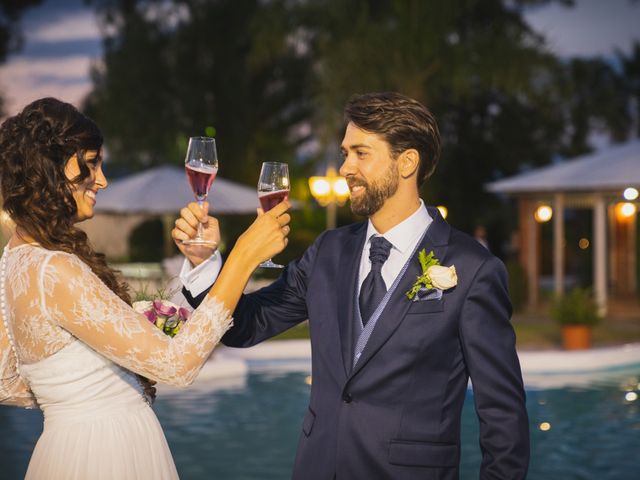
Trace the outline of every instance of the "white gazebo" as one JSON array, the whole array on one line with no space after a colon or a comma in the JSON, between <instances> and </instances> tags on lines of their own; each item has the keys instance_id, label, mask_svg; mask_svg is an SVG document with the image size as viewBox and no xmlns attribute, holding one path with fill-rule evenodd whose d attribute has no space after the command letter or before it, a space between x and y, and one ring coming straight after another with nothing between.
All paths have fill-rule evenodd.
<instances>
[{"instance_id":1,"label":"white gazebo","mask_svg":"<svg viewBox=\"0 0 640 480\"><path fill-rule=\"evenodd\" d=\"M140 213L159 215L166 214L176 214L181 208L194 201L194 195L188 183L184 168L166 165L149 169L112 182L104 191L99 192L99 196L95 211L105 213L125 213L129 214ZM256 190L219 177L214 180L208 199L212 213L219 214L241 214L254 213L259 205Z\"/></svg>"},{"instance_id":2,"label":"white gazebo","mask_svg":"<svg viewBox=\"0 0 640 480\"><path fill-rule=\"evenodd\" d=\"M593 210L593 233L592 237L595 298L602 312L606 311L609 287L622 294L634 294L637 286L637 268L636 225L638 200L636 195L640 187L640 140L635 140L565 162L533 170L488 184L487 189L492 192L511 195L518 198L520 230L520 260L527 273L529 306L535 306L539 299L539 276L540 271L539 222L546 220L535 214L542 205L547 206L548 216L552 213L553 235L553 271L555 292L562 294L565 282L565 231L564 212L566 208L589 208ZM622 195L626 190L627 198Z\"/></svg>"}]
</instances>

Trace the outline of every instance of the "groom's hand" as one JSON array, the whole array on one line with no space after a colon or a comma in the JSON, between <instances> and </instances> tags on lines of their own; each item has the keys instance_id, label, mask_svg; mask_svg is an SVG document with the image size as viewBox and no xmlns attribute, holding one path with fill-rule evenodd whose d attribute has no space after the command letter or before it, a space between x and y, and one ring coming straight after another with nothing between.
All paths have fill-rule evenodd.
<instances>
[{"instance_id":1,"label":"groom's hand","mask_svg":"<svg viewBox=\"0 0 640 480\"><path fill-rule=\"evenodd\" d=\"M181 253L187 258L194 267L198 265L211 256L214 251L211 247L194 245L188 245L181 243L185 240L193 238L196 236L199 221L203 223L204 239L211 240L217 245L220 241L220 234L218 221L214 217L208 216L208 210L209 204L205 202L202 208L195 202L191 202L185 207L181 209L180 216L175 222L175 227L171 233L173 239Z\"/></svg>"}]
</instances>

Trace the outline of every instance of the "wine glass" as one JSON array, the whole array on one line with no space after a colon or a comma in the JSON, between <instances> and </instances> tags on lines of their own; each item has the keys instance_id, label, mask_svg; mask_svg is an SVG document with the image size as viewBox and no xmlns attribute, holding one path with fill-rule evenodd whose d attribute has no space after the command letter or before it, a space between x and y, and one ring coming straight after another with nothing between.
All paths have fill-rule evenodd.
<instances>
[{"instance_id":1,"label":"wine glass","mask_svg":"<svg viewBox=\"0 0 640 480\"><path fill-rule=\"evenodd\" d=\"M198 204L202 209L204 202L207 198L211 185L216 176L218 169L218 163L215 138L207 137L190 137L187 152L185 158L185 168L188 180ZM215 249L217 246L216 242L204 238L203 231L203 224L199 222L196 236L191 239L184 240L183 244L204 246Z\"/></svg>"},{"instance_id":2,"label":"wine glass","mask_svg":"<svg viewBox=\"0 0 640 480\"><path fill-rule=\"evenodd\" d=\"M263 162L257 188L258 196L262 208L265 213L277 205L288 197L290 186L289 180L288 165L285 163L271 162ZM283 265L275 264L270 258L258 266L265 268L283 268Z\"/></svg>"}]
</instances>

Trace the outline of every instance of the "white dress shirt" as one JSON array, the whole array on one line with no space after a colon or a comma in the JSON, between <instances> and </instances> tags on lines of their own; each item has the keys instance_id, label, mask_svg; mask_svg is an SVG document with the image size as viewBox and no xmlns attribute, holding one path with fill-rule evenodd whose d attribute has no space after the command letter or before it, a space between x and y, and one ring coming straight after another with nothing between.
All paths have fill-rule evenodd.
<instances>
[{"instance_id":1,"label":"white dress shirt","mask_svg":"<svg viewBox=\"0 0 640 480\"><path fill-rule=\"evenodd\" d=\"M414 250L422 234L432 221L421 199L420 206L412 215L382 235L386 239L393 245L388 259L383 266L381 273L387 289L391 285ZM211 257L203 262L197 268L192 268L190 262L185 259L179 278L185 287L194 297L202 293L215 281L222 267L222 261L217 250ZM367 240L362 253L359 272L359 281L358 292L362 283L371 269L371 263L369 258L370 242L371 235L380 235L369 219L366 235Z\"/></svg>"},{"instance_id":2,"label":"white dress shirt","mask_svg":"<svg viewBox=\"0 0 640 480\"><path fill-rule=\"evenodd\" d=\"M369 256L372 236L382 236L392 244L389 257L382 267L381 273L387 289L391 286L413 252L426 228L431 224L432 220L422 200L420 200L420 206L412 215L382 235L375 228L369 219L366 235L367 240L363 249L360 263L358 291L371 269L371 263Z\"/></svg>"},{"instance_id":3,"label":"white dress shirt","mask_svg":"<svg viewBox=\"0 0 640 480\"><path fill-rule=\"evenodd\" d=\"M222 267L222 262L220 253L216 250L209 258L196 267L192 267L190 262L185 258L179 277L183 285L190 293L194 298L210 287L217 278Z\"/></svg>"}]
</instances>

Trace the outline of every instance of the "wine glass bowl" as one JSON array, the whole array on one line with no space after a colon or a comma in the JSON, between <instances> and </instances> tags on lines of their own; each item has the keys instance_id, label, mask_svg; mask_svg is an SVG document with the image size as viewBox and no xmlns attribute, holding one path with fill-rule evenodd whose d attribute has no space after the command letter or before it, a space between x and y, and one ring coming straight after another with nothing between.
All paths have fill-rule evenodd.
<instances>
[{"instance_id":1,"label":"wine glass bowl","mask_svg":"<svg viewBox=\"0 0 640 480\"><path fill-rule=\"evenodd\" d=\"M185 160L185 169L187 177L197 203L202 207L208 196L209 191L218 171L218 162L215 138L207 137L190 137ZM218 246L215 242L204 238L203 227L199 222L196 236L190 239L184 240L183 243L189 245L196 245L208 247L214 249Z\"/></svg>"},{"instance_id":2,"label":"wine glass bowl","mask_svg":"<svg viewBox=\"0 0 640 480\"><path fill-rule=\"evenodd\" d=\"M258 196L263 211L267 212L280 203L288 198L290 187L288 168L287 163L273 162L263 162L257 188ZM260 264L261 268L283 268L283 265L276 264L270 259Z\"/></svg>"}]
</instances>

